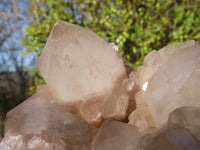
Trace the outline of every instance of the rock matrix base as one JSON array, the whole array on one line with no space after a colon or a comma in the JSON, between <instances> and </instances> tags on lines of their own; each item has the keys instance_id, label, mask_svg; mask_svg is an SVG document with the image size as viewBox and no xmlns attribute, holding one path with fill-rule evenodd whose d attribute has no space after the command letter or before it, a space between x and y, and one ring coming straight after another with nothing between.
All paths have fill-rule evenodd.
<instances>
[{"instance_id":1,"label":"rock matrix base","mask_svg":"<svg viewBox=\"0 0 200 150\"><path fill-rule=\"evenodd\" d=\"M193 40L175 45L169 45L157 51L152 51L145 57L143 66L138 67L136 72L132 71L116 50L116 46L112 47L97 35L90 30L62 21L57 21L53 27L38 63L38 67L47 84L38 86L37 93L7 113L5 129L5 135L0 144L0 150L200 150L200 45L196 44Z\"/></svg>"}]
</instances>

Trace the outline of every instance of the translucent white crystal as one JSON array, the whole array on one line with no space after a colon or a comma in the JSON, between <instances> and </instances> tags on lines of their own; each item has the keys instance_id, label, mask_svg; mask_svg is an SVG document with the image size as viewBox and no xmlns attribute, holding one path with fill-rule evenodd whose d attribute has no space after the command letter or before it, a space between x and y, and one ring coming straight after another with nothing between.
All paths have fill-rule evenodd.
<instances>
[{"instance_id":1,"label":"translucent white crystal","mask_svg":"<svg viewBox=\"0 0 200 150\"><path fill-rule=\"evenodd\" d=\"M103 117L108 119L112 119L121 120L125 118L126 116L127 108L128 110L129 99L128 95L122 95L121 97L113 95L108 97L107 97L104 102L101 108L101 112Z\"/></svg>"},{"instance_id":2,"label":"translucent white crystal","mask_svg":"<svg viewBox=\"0 0 200 150\"><path fill-rule=\"evenodd\" d=\"M102 116L101 112L100 111L102 105L102 101L101 99L97 99L93 98L95 99L80 102L79 106L78 108L81 115L83 119L87 122L91 124L98 125L100 125L101 124L103 119Z\"/></svg>"},{"instance_id":3,"label":"translucent white crystal","mask_svg":"<svg viewBox=\"0 0 200 150\"><path fill-rule=\"evenodd\" d=\"M62 21L58 21L52 30L39 61L38 67L48 86L50 91L62 102L73 102L78 101L85 100L95 94L99 95L101 93L108 93L122 78L126 78L126 69L120 56L113 48L97 35L91 31L69 23Z\"/></svg>"},{"instance_id":4,"label":"translucent white crystal","mask_svg":"<svg viewBox=\"0 0 200 150\"><path fill-rule=\"evenodd\" d=\"M131 91L133 88L135 84L135 80L131 78L127 79L126 78L123 82L123 86L125 87L127 91Z\"/></svg>"},{"instance_id":5,"label":"translucent white crystal","mask_svg":"<svg viewBox=\"0 0 200 150\"><path fill-rule=\"evenodd\" d=\"M168 116L170 112L177 108L185 105L190 106L196 106L200 107L200 103L199 99L200 95L199 88L200 90L200 72L198 71L200 67L200 45L195 45L193 41L180 44L168 46L164 48L157 52L153 52L149 54L145 57L145 62L144 66L140 67L137 72L138 84L142 90L136 95L136 105L137 109L129 117L129 123L136 125L142 130L148 127L159 127L167 121ZM142 126L138 126L142 124Z\"/></svg>"},{"instance_id":6,"label":"translucent white crystal","mask_svg":"<svg viewBox=\"0 0 200 150\"><path fill-rule=\"evenodd\" d=\"M43 99L36 94L25 101L12 110L8 112L6 122L6 130L5 128L6 133L18 134L24 138L27 136L30 136L28 144L29 147L33 147L31 145L42 147L45 145L52 147L51 143L62 140L62 139L67 140L66 144L71 143L74 143L70 145L77 145L88 145L90 142L90 137L89 128L87 124L80 118L76 115L69 112L64 108L55 104L52 104L48 101ZM41 139L41 143L37 146L37 141ZM40 136L33 140L35 136ZM5 140L10 143L6 138ZM60 143L56 145L61 145Z\"/></svg>"},{"instance_id":7,"label":"translucent white crystal","mask_svg":"<svg viewBox=\"0 0 200 150\"><path fill-rule=\"evenodd\" d=\"M23 144L23 137L21 135L14 133L16 134L6 133L3 139L0 144L0 150L22 150Z\"/></svg>"},{"instance_id":8,"label":"translucent white crystal","mask_svg":"<svg viewBox=\"0 0 200 150\"><path fill-rule=\"evenodd\" d=\"M87 123L91 124L100 125L104 117L105 118L113 118L118 120L125 119L130 97L126 92L130 92L134 87L135 83L135 78L133 77L128 78L127 74L126 65L117 51L97 35L90 30L62 21L58 21L54 26L49 37L39 61L38 65L39 69L47 84L38 87L38 94L43 98L48 100L53 103L64 104L67 109L75 112L81 115L81 116ZM107 97L116 97L115 99L109 102ZM109 114L105 114L109 108L111 110ZM114 105L106 105L109 103Z\"/></svg>"}]
</instances>

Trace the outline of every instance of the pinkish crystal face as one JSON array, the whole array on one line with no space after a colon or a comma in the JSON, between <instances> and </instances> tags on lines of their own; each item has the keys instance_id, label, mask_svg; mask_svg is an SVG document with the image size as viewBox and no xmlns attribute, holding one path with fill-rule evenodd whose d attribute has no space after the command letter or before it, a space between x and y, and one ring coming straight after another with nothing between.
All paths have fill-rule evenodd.
<instances>
[{"instance_id":1,"label":"pinkish crystal face","mask_svg":"<svg viewBox=\"0 0 200 150\"><path fill-rule=\"evenodd\" d=\"M136 103L137 107L136 109L129 118L130 122L135 125L143 124L143 127L138 127L142 130L149 127L158 127L166 122L170 112L177 108L185 105L190 106L196 106L200 107L200 103L199 100L200 94L199 90L200 86L200 45L195 45L193 41L189 41L189 42L176 45L168 46L164 48L157 52L153 52L146 56L144 65L137 71L138 77L138 82L141 89L136 96ZM140 116L138 115L143 114Z\"/></svg>"},{"instance_id":2,"label":"pinkish crystal face","mask_svg":"<svg viewBox=\"0 0 200 150\"><path fill-rule=\"evenodd\" d=\"M38 66L40 71L46 82L51 92L60 100L64 102L71 102L80 101L93 95L107 92L114 87L117 82L126 76L126 70L124 65L122 59L116 51L101 38L91 31L63 21L58 21L54 26L49 37L42 54L39 60Z\"/></svg>"},{"instance_id":3,"label":"pinkish crystal face","mask_svg":"<svg viewBox=\"0 0 200 150\"><path fill-rule=\"evenodd\" d=\"M89 141L88 125L80 118L76 115L69 112L61 107L58 106L54 104L49 103L48 100L45 100L41 98L36 94L12 110L8 112L6 122L6 133L16 133L21 135L24 136L32 134L39 135L44 133L42 132L46 132L52 136L53 136L65 139L69 141L77 142L82 144L90 142Z\"/></svg>"}]
</instances>

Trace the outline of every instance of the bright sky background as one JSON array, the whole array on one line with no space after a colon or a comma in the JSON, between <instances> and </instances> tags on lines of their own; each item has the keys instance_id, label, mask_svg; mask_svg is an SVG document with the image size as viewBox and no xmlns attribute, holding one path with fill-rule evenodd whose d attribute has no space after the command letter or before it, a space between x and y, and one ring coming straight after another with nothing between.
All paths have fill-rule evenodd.
<instances>
[{"instance_id":1,"label":"bright sky background","mask_svg":"<svg viewBox=\"0 0 200 150\"><path fill-rule=\"evenodd\" d=\"M16 58L19 64L22 59L24 60L22 65L32 68L36 68L37 58L37 54L35 53L31 53L27 55L22 55L22 51L23 52L25 48L22 44L22 40L24 35L23 32L23 28L27 26L30 21L31 20L27 20L29 17L28 18L27 7L26 1L20 1L18 5L19 10L23 15L24 11L27 15L24 19L16 24L16 25L20 26L21 29L14 32L13 33L13 38L8 38L3 44L3 49L7 51L5 52L0 52L0 62L1 64L3 60L3 56L6 61L6 64L0 66L0 71L15 71L15 66L10 58L9 54L11 53L7 52L14 46L16 48L17 48L12 54L17 57ZM7 11L10 9L9 6L4 6L0 5L0 11ZM3 21L0 15L0 19L1 23ZM2 0L5 1L6 3L6 0ZM0 37L1 39L1 35Z\"/></svg>"}]
</instances>

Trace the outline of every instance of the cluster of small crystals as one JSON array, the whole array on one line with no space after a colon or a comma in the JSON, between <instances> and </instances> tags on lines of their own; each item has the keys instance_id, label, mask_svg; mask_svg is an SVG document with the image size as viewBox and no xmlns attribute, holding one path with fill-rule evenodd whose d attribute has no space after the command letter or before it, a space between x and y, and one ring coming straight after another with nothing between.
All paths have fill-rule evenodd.
<instances>
[{"instance_id":1,"label":"cluster of small crystals","mask_svg":"<svg viewBox=\"0 0 200 150\"><path fill-rule=\"evenodd\" d=\"M193 41L189 41L181 44L167 46L158 51L153 51L144 58L144 65L138 68L134 73L118 53L118 48L113 44L108 44L97 35L91 31L63 21L58 21L53 27L38 64L39 69L47 84L38 86L37 93L12 110L7 114L6 121L5 135L0 144L0 150L162 150L200 150L200 102L198 98L200 97L200 46Z\"/></svg>"}]
</instances>

